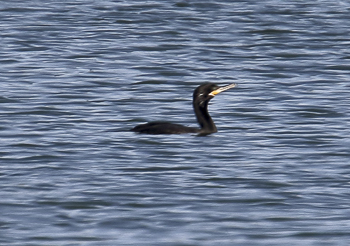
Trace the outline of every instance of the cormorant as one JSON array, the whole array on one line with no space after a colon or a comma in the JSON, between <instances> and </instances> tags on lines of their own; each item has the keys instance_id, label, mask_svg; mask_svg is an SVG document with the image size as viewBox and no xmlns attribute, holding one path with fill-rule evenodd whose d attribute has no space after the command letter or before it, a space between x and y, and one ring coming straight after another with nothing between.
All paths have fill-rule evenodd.
<instances>
[{"instance_id":1,"label":"cormorant","mask_svg":"<svg viewBox=\"0 0 350 246\"><path fill-rule=\"evenodd\" d=\"M130 130L132 131L147 134L174 134L193 133L197 133L200 135L206 135L217 132L217 129L213 121L208 112L208 104L211 99L216 95L224 91L237 86L234 83L226 86L220 87L218 85L211 83L206 83L201 85L196 88L193 94L193 106L196 117L199 124L200 128L189 127L177 124L169 123L170 122L157 121L139 125Z\"/></svg>"}]
</instances>

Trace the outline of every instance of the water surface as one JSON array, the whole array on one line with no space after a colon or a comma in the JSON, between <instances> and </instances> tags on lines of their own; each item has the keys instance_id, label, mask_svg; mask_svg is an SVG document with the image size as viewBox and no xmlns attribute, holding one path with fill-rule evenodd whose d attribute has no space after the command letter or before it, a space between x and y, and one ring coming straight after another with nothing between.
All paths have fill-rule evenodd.
<instances>
[{"instance_id":1,"label":"water surface","mask_svg":"<svg viewBox=\"0 0 350 246\"><path fill-rule=\"evenodd\" d=\"M66 1L62 3L38 0L29 3L11 2L0 4L1 47L0 52L0 137L0 211L0 243L4 245L256 245L346 245L350 239L349 183L350 173L349 155L350 55L349 48L350 5L347 1L282 2L270 0L261 2L243 1L236 2L228 1ZM191 104L192 91L202 82L212 82L222 85L235 82L238 87L218 95L211 102L209 109L219 132L203 138L192 135L139 135L127 130L138 124L154 120L165 120L190 126L196 126Z\"/></svg>"}]
</instances>

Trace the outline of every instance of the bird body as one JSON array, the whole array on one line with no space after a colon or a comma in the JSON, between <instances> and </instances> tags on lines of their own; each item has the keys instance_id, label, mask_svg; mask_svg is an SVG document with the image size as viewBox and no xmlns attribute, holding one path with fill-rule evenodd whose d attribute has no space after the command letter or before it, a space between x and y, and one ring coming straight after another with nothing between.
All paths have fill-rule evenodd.
<instances>
[{"instance_id":1,"label":"bird body","mask_svg":"<svg viewBox=\"0 0 350 246\"><path fill-rule=\"evenodd\" d=\"M199 132L199 129L191 127L187 127L179 124L177 124L161 121L153 121L155 122L151 122L144 124L139 125L133 128L132 131L141 133L150 134L176 134L191 133L195 133Z\"/></svg>"},{"instance_id":2,"label":"bird body","mask_svg":"<svg viewBox=\"0 0 350 246\"><path fill-rule=\"evenodd\" d=\"M148 134L173 134L194 133L198 133L201 135L205 135L217 132L217 129L213 121L208 112L208 105L210 100L216 95L224 91L236 86L236 84L232 84L222 87L217 86L216 84L211 83L207 83L201 85L196 88L193 94L193 106L196 117L199 124L201 128L196 128L184 126L183 125L160 121L151 122L134 127L131 131Z\"/></svg>"}]
</instances>

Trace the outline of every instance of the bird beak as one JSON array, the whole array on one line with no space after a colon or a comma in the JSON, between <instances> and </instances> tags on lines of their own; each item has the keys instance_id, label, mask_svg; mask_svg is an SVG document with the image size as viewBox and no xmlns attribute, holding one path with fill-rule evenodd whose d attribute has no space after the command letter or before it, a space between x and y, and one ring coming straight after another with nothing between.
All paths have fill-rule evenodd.
<instances>
[{"instance_id":1,"label":"bird beak","mask_svg":"<svg viewBox=\"0 0 350 246\"><path fill-rule=\"evenodd\" d=\"M229 89L236 87L237 84L234 83L229 85L221 87L220 87L217 89L213 91L209 94L209 96L213 96L213 97L218 94Z\"/></svg>"}]
</instances>

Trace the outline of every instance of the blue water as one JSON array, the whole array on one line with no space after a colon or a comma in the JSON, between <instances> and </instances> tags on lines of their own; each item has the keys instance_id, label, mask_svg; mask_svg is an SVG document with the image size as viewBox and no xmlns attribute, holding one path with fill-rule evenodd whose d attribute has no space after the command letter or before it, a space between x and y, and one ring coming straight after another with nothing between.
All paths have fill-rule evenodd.
<instances>
[{"instance_id":1,"label":"blue water","mask_svg":"<svg viewBox=\"0 0 350 246\"><path fill-rule=\"evenodd\" d=\"M26 1L0 2L0 139L0 245L168 245L347 245L350 240L350 152L350 108L350 3L346 1L261 1L115 1ZM127 130L139 124L155 120L165 120L190 126L197 126L190 102L193 90L204 81L224 85L235 82L239 86L216 96L210 103L209 110L218 128L217 133L204 137L192 135L139 135Z\"/></svg>"}]
</instances>

